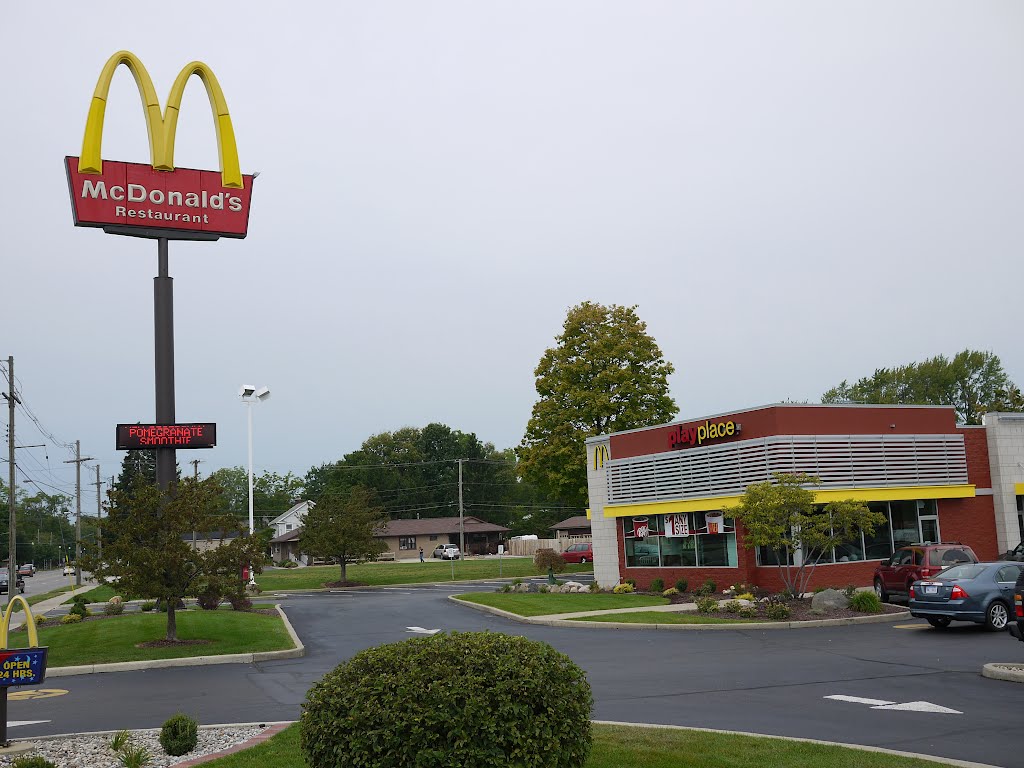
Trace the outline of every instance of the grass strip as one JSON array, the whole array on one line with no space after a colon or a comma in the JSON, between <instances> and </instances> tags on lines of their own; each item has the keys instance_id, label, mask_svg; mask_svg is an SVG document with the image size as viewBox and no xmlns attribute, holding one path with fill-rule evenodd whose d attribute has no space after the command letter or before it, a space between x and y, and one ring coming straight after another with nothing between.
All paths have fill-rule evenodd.
<instances>
[{"instance_id":1,"label":"grass strip","mask_svg":"<svg viewBox=\"0 0 1024 768\"><path fill-rule=\"evenodd\" d=\"M529 593L472 593L456 596L459 600L493 607L523 616L537 616L575 612L644 607L669 604L669 599L657 596L623 594L619 595L609 594L576 593L560 594Z\"/></svg>"},{"instance_id":2,"label":"grass strip","mask_svg":"<svg viewBox=\"0 0 1024 768\"><path fill-rule=\"evenodd\" d=\"M750 623L754 620L716 617L695 613L687 613L643 611L629 613L582 617L569 619L573 621L610 622L636 624L733 624Z\"/></svg>"},{"instance_id":3,"label":"grass strip","mask_svg":"<svg viewBox=\"0 0 1024 768\"><path fill-rule=\"evenodd\" d=\"M77 596L85 598L88 603L99 603L109 601L112 596L119 595L126 599L134 599L124 595L112 586L104 583L84 592L79 592ZM73 597L64 601L64 605L73 603Z\"/></svg>"},{"instance_id":4,"label":"grass strip","mask_svg":"<svg viewBox=\"0 0 1024 768\"><path fill-rule=\"evenodd\" d=\"M49 646L48 667L147 660L283 650L295 647L280 616L237 611L209 611L187 610L176 612L178 638L182 640L201 639L211 641L203 644L145 648L136 647L141 643L163 639L166 633L167 615L162 613L134 613L71 624L39 628L40 645ZM10 644L15 647L22 641L13 631Z\"/></svg>"},{"instance_id":5,"label":"grass strip","mask_svg":"<svg viewBox=\"0 0 1024 768\"><path fill-rule=\"evenodd\" d=\"M543 575L538 573L531 558L518 558L502 559L500 566L497 558L484 560L460 560L452 562L377 563L349 564L346 570L347 579L375 586L474 580L498 578L535 577ZM263 591L303 590L323 588L325 583L338 581L341 577L340 565L267 570L256 578ZM565 573L590 573L593 569L592 564L567 564Z\"/></svg>"},{"instance_id":6,"label":"grass strip","mask_svg":"<svg viewBox=\"0 0 1024 768\"><path fill-rule=\"evenodd\" d=\"M937 768L941 763L828 745L810 744L780 739L752 737L687 730L595 725L593 748L584 768L742 768L763 768L767 765L776 768ZM308 768L301 751L298 726L294 725L260 745L204 764L204 768Z\"/></svg>"}]
</instances>

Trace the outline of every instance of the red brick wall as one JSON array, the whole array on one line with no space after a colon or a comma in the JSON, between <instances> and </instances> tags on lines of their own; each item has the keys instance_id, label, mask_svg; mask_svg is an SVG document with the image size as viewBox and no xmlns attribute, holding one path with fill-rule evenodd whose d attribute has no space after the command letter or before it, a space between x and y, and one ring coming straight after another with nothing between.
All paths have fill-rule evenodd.
<instances>
[{"instance_id":1,"label":"red brick wall","mask_svg":"<svg viewBox=\"0 0 1024 768\"><path fill-rule=\"evenodd\" d=\"M968 473L968 482L975 485L980 489L986 489L991 488L991 469L988 450L987 433L984 428L976 427L968 427L966 428L958 428L957 432L964 436Z\"/></svg>"},{"instance_id":2,"label":"red brick wall","mask_svg":"<svg viewBox=\"0 0 1024 768\"><path fill-rule=\"evenodd\" d=\"M973 498L944 500L938 500L940 533L943 541L959 541L971 547L982 561L996 559L1000 553L996 534L993 496L978 496Z\"/></svg>"}]
</instances>

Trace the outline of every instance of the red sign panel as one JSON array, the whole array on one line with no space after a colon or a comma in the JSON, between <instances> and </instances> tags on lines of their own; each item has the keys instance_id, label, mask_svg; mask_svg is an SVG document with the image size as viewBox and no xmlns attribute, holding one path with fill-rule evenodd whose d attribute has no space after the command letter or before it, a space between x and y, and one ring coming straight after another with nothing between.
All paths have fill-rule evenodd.
<instances>
[{"instance_id":1,"label":"red sign panel","mask_svg":"<svg viewBox=\"0 0 1024 768\"><path fill-rule=\"evenodd\" d=\"M189 449L216 447L216 423L194 423L192 424L118 424L116 432L116 450L123 450L171 448Z\"/></svg>"},{"instance_id":2,"label":"red sign panel","mask_svg":"<svg viewBox=\"0 0 1024 768\"><path fill-rule=\"evenodd\" d=\"M116 226L143 229L163 229L203 233L244 239L247 231L253 176L243 175L243 189L223 187L221 172L186 169L160 172L145 164L104 161L101 174L82 174L78 172L78 157L65 157L75 225L93 227Z\"/></svg>"}]
</instances>

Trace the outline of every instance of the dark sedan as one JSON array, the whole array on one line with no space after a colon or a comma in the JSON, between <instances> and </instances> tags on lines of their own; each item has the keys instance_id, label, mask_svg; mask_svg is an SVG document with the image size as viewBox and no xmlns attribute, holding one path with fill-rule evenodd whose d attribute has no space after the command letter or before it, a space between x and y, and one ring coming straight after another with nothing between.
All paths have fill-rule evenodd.
<instances>
[{"instance_id":1,"label":"dark sedan","mask_svg":"<svg viewBox=\"0 0 1024 768\"><path fill-rule=\"evenodd\" d=\"M990 631L1001 631L1007 628L1012 612L1014 586L1024 564L1004 562L990 563L966 563L953 566L928 579L915 581L910 591L909 607L912 616L926 619L934 628L947 628L952 621L967 621L982 624Z\"/></svg>"},{"instance_id":2,"label":"dark sedan","mask_svg":"<svg viewBox=\"0 0 1024 768\"><path fill-rule=\"evenodd\" d=\"M4 567L0 569L0 594L6 594L8 591L9 577L8 568ZM22 595L25 591L25 582L23 578L16 575L16 588Z\"/></svg>"}]
</instances>

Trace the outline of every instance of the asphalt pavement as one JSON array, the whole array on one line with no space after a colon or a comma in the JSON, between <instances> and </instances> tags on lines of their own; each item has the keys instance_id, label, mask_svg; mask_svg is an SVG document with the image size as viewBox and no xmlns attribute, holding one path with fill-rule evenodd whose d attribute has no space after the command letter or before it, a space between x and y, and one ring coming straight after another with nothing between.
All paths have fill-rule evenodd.
<instances>
[{"instance_id":1,"label":"asphalt pavement","mask_svg":"<svg viewBox=\"0 0 1024 768\"><path fill-rule=\"evenodd\" d=\"M326 672L361 649L416 636L422 630L497 630L545 641L569 655L586 670L595 694L594 719L679 725L830 740L1006 766L1024 765L1013 737L1024 698L1024 686L981 677L984 662L1024 660L1024 646L1003 633L988 633L970 624L939 632L916 620L899 619L890 623L795 630L669 631L531 626L449 602L448 595L497 588L497 582L347 590L278 598L307 649L304 659L53 678L38 689L24 689L29 699L12 693L8 718L26 723L10 728L12 738L59 733L156 727L175 712L185 712L205 723L282 721L297 718L307 689Z\"/></svg>"}]
</instances>

